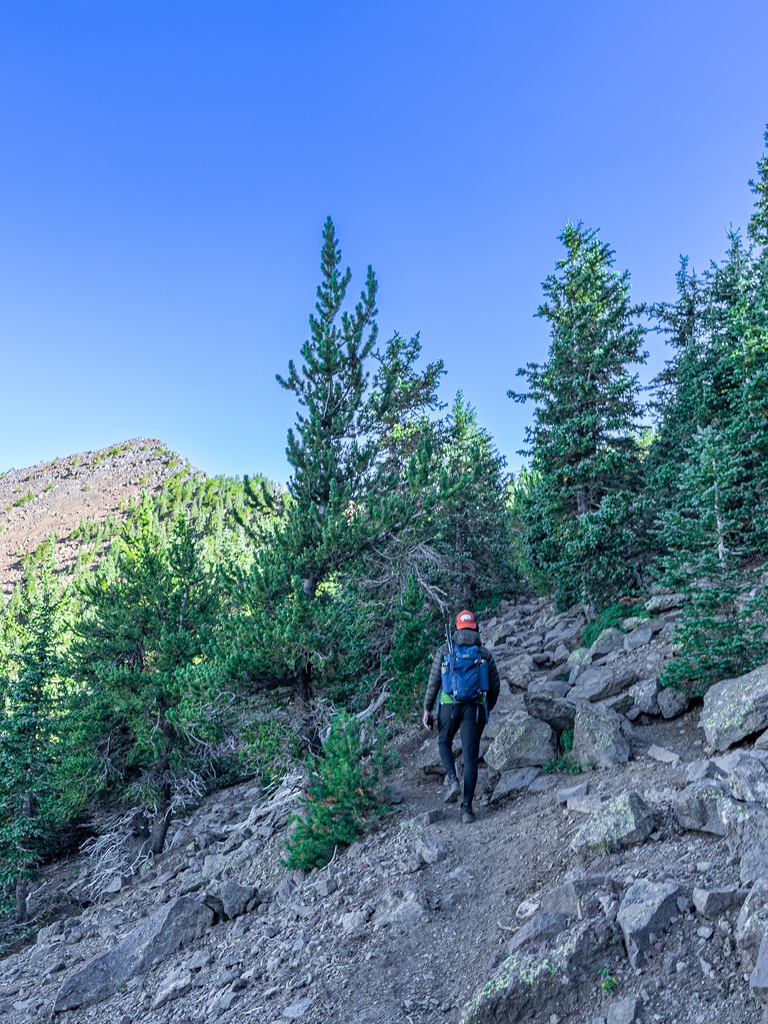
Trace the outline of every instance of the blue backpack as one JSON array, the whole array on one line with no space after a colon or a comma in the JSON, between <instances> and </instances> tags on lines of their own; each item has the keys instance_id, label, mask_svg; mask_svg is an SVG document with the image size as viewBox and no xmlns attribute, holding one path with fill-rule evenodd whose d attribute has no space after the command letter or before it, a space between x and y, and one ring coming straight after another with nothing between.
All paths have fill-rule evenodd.
<instances>
[{"instance_id":1,"label":"blue backpack","mask_svg":"<svg viewBox=\"0 0 768 1024\"><path fill-rule=\"evenodd\" d=\"M456 647L452 644L447 657L443 662L442 683L443 692L455 702L462 703L484 701L489 685L489 664L482 656L481 648L477 645Z\"/></svg>"}]
</instances>

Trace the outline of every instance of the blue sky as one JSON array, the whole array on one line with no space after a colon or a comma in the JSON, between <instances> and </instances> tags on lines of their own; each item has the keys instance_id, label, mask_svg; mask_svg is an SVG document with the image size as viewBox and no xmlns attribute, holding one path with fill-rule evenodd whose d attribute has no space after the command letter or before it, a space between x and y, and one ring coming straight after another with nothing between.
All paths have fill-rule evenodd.
<instances>
[{"instance_id":1,"label":"blue sky","mask_svg":"<svg viewBox=\"0 0 768 1024\"><path fill-rule=\"evenodd\" d=\"M567 218L598 228L630 273L637 302L672 298L679 253L687 253L697 269L724 255L728 223L745 226L754 200L746 184L761 153L768 114L768 5L759 0L627 3L554 0L548 4L431 0L372 4L328 1L34 0L0 5L0 138L0 343L2 350L1 470L141 436L160 438L207 473L289 475L283 448L295 405L274 380L304 341L317 283L322 221L332 214L356 292L369 262L378 273L381 335L421 333L425 359L445 359L444 399L461 387L514 468L530 411L505 397L519 366L546 356L547 334L533 315L560 249L557 237ZM663 345L653 337L646 378L663 364Z\"/></svg>"}]
</instances>

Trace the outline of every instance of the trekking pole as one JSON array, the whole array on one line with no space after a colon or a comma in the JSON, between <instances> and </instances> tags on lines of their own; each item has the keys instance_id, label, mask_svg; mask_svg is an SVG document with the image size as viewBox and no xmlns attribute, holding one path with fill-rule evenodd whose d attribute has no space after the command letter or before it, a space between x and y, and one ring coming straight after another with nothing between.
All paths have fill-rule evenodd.
<instances>
[{"instance_id":1,"label":"trekking pole","mask_svg":"<svg viewBox=\"0 0 768 1024\"><path fill-rule=\"evenodd\" d=\"M455 672L455 650L450 628L450 622L446 620L445 628L448 650L448 661L452 692L454 695L454 707L452 710L452 715L455 710L455 697L457 692L457 688Z\"/></svg>"}]
</instances>

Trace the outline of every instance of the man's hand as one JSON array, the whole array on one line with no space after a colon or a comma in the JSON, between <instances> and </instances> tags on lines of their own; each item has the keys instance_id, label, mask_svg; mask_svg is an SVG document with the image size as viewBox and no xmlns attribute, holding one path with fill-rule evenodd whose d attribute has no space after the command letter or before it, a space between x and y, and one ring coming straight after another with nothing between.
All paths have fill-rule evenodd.
<instances>
[{"instance_id":1,"label":"man's hand","mask_svg":"<svg viewBox=\"0 0 768 1024\"><path fill-rule=\"evenodd\" d=\"M423 724L425 728L431 731L434 725L434 719L432 713L429 711L425 710L423 714Z\"/></svg>"}]
</instances>

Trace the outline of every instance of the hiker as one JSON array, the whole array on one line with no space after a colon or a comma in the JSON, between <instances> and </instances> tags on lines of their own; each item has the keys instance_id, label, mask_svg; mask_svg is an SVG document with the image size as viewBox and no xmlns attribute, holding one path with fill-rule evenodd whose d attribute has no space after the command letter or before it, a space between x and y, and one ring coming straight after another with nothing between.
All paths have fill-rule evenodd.
<instances>
[{"instance_id":1,"label":"hiker","mask_svg":"<svg viewBox=\"0 0 768 1024\"><path fill-rule=\"evenodd\" d=\"M461 809L464 824L474 821L472 803L477 780L480 739L490 713L497 702L500 690L500 680L497 666L490 650L480 645L480 636L474 615L467 609L458 614L453 639L440 647L433 660L424 702L423 725L431 731L434 724L433 708L439 692L438 721L438 741L440 757L446 772L447 793L445 799L447 803L456 803L462 794L456 770L452 744L456 733L460 730L464 764L464 788Z\"/></svg>"}]
</instances>

